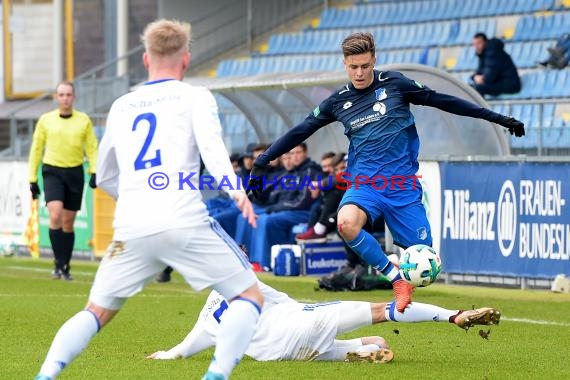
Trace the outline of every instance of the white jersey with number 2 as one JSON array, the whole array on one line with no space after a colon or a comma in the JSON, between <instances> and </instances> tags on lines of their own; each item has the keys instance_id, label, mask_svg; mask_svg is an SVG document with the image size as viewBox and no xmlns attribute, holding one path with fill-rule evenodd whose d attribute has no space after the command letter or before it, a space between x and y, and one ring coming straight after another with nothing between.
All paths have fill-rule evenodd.
<instances>
[{"instance_id":1,"label":"white jersey with number 2","mask_svg":"<svg viewBox=\"0 0 570 380\"><path fill-rule=\"evenodd\" d=\"M208 171L218 181L229 181L234 184L239 183L233 171L221 134L221 129L216 101L210 91L201 87L196 87L174 79L150 82L114 101L108 116L105 133L100 145L97 172L97 185L117 200L114 223L115 240L127 240L149 235L171 229L191 227L206 222L208 215L199 190L200 155ZM231 195L236 191L237 185L222 187Z\"/></svg>"}]
</instances>

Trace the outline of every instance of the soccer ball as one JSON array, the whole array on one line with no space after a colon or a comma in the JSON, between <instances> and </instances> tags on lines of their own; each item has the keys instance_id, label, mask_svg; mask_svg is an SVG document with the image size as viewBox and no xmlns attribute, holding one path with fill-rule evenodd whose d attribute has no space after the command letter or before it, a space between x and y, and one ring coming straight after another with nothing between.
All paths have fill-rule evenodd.
<instances>
[{"instance_id":1,"label":"soccer ball","mask_svg":"<svg viewBox=\"0 0 570 380\"><path fill-rule=\"evenodd\" d=\"M433 248L426 245L419 244L411 246L404 251L401 256L399 262L399 271L402 278L407 282L417 287L424 287L434 283L441 271L441 258Z\"/></svg>"}]
</instances>

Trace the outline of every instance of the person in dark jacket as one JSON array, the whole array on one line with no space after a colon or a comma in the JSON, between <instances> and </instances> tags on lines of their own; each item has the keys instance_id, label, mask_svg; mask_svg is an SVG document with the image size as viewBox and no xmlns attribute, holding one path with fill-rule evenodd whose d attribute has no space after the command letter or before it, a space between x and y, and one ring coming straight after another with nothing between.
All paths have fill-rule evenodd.
<instances>
[{"instance_id":1,"label":"person in dark jacket","mask_svg":"<svg viewBox=\"0 0 570 380\"><path fill-rule=\"evenodd\" d=\"M270 256L271 246L277 244L294 244L295 240L292 232L292 227L308 220L311 208L316 199L311 192L309 184L314 180L318 180L322 173L320 165L308 158L306 143L301 143L290 151L292 163L294 168L288 172L280 179L278 189L273 190L270 197L272 205L265 208L265 213L258 216L257 227L251 237L249 249L250 261L260 263L262 267L271 267ZM247 242L239 241L247 246Z\"/></svg>"},{"instance_id":2,"label":"person in dark jacket","mask_svg":"<svg viewBox=\"0 0 570 380\"><path fill-rule=\"evenodd\" d=\"M504 44L501 40L494 38L490 39L483 33L477 33L473 38L473 45L475 52L479 59L478 67L476 72L472 77L473 82L472 86L483 96L487 94L495 96L505 93L511 94L518 93L521 89L521 82L516 68L509 54L504 51Z\"/></svg>"}]
</instances>

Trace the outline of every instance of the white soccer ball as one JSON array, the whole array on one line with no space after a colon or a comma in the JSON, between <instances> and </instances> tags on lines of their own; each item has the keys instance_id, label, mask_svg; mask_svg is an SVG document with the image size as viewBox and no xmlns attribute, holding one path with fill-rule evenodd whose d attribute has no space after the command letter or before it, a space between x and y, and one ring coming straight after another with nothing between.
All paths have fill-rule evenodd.
<instances>
[{"instance_id":1,"label":"white soccer ball","mask_svg":"<svg viewBox=\"0 0 570 380\"><path fill-rule=\"evenodd\" d=\"M441 258L433 248L426 245L419 244L411 246L404 251L400 257L399 264L399 271L402 278L407 282L416 287L425 287L435 282L441 270L442 266Z\"/></svg>"}]
</instances>

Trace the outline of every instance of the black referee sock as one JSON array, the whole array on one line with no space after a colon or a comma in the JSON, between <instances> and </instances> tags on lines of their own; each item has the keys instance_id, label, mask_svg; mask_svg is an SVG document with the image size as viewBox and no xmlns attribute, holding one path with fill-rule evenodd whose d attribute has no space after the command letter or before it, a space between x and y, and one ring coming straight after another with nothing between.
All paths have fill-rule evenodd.
<instances>
[{"instance_id":1,"label":"black referee sock","mask_svg":"<svg viewBox=\"0 0 570 380\"><path fill-rule=\"evenodd\" d=\"M75 234L73 230L72 232L62 232L62 238L64 253L64 262L63 271L68 274L70 269L70 261L72 257L73 250L75 238Z\"/></svg>"},{"instance_id":2,"label":"black referee sock","mask_svg":"<svg viewBox=\"0 0 570 380\"><path fill-rule=\"evenodd\" d=\"M49 236L54 256L54 260L55 268L59 270L62 270L65 263L64 251L63 240L63 229L53 229L49 228Z\"/></svg>"}]
</instances>

